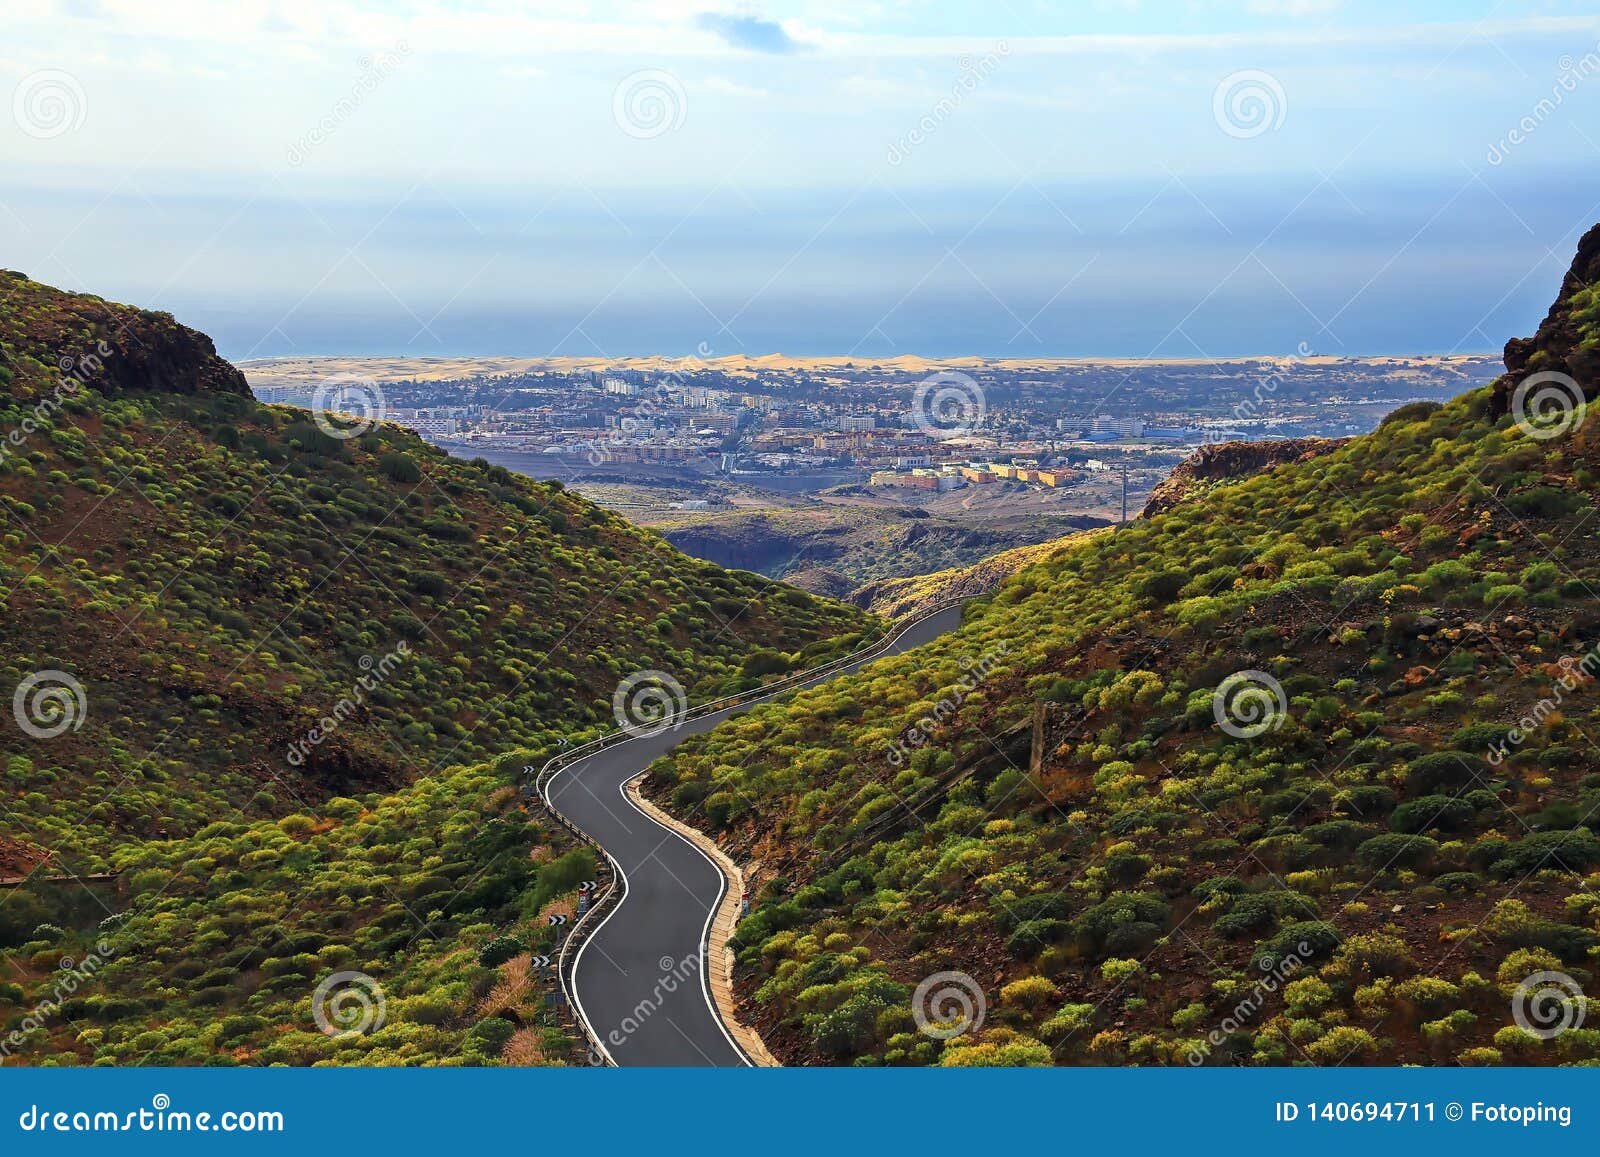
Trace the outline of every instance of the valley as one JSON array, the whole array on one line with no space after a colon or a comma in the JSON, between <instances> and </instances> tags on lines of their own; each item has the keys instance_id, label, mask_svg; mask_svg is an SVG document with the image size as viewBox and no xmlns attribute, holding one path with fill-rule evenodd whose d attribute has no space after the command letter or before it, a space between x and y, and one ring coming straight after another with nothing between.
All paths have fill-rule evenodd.
<instances>
[{"instance_id":1,"label":"valley","mask_svg":"<svg viewBox=\"0 0 1600 1157\"><path fill-rule=\"evenodd\" d=\"M0 1151L425 1153L483 1146L583 1157L613 1152L977 1150L1324 1154L1594 1149L1600 1019L1600 0L1145 0L1075 4L362 0L234 4L29 0L7 7L0 89Z\"/></svg>"},{"instance_id":2,"label":"valley","mask_svg":"<svg viewBox=\"0 0 1600 1157\"><path fill-rule=\"evenodd\" d=\"M742 873L750 904L731 936L737 1015L783 1063L886 1065L1584 1063L1600 1058L1593 1029L1543 1039L1506 1020L1506 1000L1529 971L1579 977L1600 943L1600 770L1593 747L1595 438L1582 405L1600 367L1600 228L1588 235L1540 332L1506 346L1507 375L1449 400L1401 404L1366 435L1208 444L1135 492L1127 524L1090 514L1050 483L1002 475L909 498L850 483L791 496L710 477L715 508L678 475L588 481L613 510L564 483L453 455L393 422L261 402L203 336L171 319L5 274L0 383L11 436L0 464L6 659L17 730L8 732L0 933L8 1057L49 1064L571 1064L587 1058L583 1038L630 1008L667 942L701 980L722 868L687 889L661 862L605 799L638 775L653 806L716 843ZM710 1002L663 1013L634 1061L689 1063L673 1039L715 1040L721 1014ZM964 608L856 670L827 668L911 617L959 599ZM535 791L531 770L618 727L662 736L611 746ZM619 863L627 885L599 931L581 921ZM340 984L352 1028L305 1021ZM930 1001L969 1009L952 1031L926 1032ZM731 695L740 709L682 727L691 706ZM1532 407L1528 390L1550 380L1579 390ZM94 960L61 993L62 959ZM767 683L807 683L763 699Z\"/></svg>"}]
</instances>

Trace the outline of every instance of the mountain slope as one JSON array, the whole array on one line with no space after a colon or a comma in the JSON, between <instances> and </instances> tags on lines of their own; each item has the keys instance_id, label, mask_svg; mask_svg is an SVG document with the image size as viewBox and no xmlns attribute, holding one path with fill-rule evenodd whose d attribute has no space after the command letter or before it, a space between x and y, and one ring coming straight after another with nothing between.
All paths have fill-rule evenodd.
<instances>
[{"instance_id":1,"label":"mountain slope","mask_svg":"<svg viewBox=\"0 0 1600 1157\"><path fill-rule=\"evenodd\" d=\"M329 436L305 412L257 405L205 338L158 316L52 290L10 275L0 319L7 384L0 387L0 430L16 431L0 476L3 687L8 692L37 671L63 671L83 685L82 727L44 741L13 732L12 796L29 820L10 833L93 870L109 840L186 832L229 814L279 815L332 795L385 786L610 719L612 689L632 671L663 669L698 696L738 687L750 641L811 657L854 642L872 623L858 612L761 579L699 563L582 499L490 466L455 462L393 426L345 439ZM334 729L317 726L339 703L361 699Z\"/></svg>"},{"instance_id":2,"label":"mountain slope","mask_svg":"<svg viewBox=\"0 0 1600 1157\"><path fill-rule=\"evenodd\" d=\"M766 675L854 648L882 626L855 608L693 559L581 498L485 464L453 461L393 425L364 430L257 402L207 339L171 319L2 274L0 288L0 689L12 708L1 712L0 876L28 878L0 894L0 1061L196 1063L480 1063L563 1058L569 1039L544 1007L535 957L557 942L547 914L572 910L578 884L599 871L593 856L518 796L521 766L550 757L560 743L614 727L613 691L636 671L661 671L690 701L756 685ZM388 994L387 1025L348 1037L321 1032L312 1015L320 983L356 972ZM93 976L62 962L95 960Z\"/></svg>"},{"instance_id":3,"label":"mountain slope","mask_svg":"<svg viewBox=\"0 0 1600 1157\"><path fill-rule=\"evenodd\" d=\"M651 777L664 802L757 865L758 903L738 931L740 992L777 1053L788 1061L902 1064L1555 1063L1600 1061L1600 1031L1576 1025L1600 945L1600 722L1595 488L1600 430L1592 420L1539 425L1511 412L1506 381L1443 405L1402 408L1373 433L1317 457L1210 490L1114 533L1094 535L1011 578L946 639L713 731ZM1509 359L1515 375L1528 347L1595 395L1591 306L1600 228L1588 234L1548 326ZM1556 973L1564 990L1529 996Z\"/></svg>"}]
</instances>

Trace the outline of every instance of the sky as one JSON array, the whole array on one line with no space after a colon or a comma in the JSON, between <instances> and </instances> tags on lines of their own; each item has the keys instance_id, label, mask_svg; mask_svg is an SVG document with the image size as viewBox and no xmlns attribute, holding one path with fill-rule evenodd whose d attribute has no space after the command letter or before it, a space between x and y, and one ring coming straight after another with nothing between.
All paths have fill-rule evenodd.
<instances>
[{"instance_id":1,"label":"sky","mask_svg":"<svg viewBox=\"0 0 1600 1157\"><path fill-rule=\"evenodd\" d=\"M1137 0L723 4L716 0L351 3L347 0L8 0L0 75L0 264L59 285L164 310L212 334L230 358L315 354L634 356L652 354L1205 357L1486 352L1538 324L1582 231L1600 215L1600 2L1371 3L1366 0Z\"/></svg>"}]
</instances>

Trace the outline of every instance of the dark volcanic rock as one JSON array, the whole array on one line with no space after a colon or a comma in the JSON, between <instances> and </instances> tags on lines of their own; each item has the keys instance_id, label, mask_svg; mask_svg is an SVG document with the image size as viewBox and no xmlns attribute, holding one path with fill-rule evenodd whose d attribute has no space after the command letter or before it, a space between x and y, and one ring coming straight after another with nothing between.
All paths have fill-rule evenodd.
<instances>
[{"instance_id":1,"label":"dark volcanic rock","mask_svg":"<svg viewBox=\"0 0 1600 1157\"><path fill-rule=\"evenodd\" d=\"M218 355L211 338L175 321L170 314L139 311L136 321L119 332L112 342L116 353L106 361L107 377L115 389L132 391L151 390L183 394L220 393L250 396L250 389L242 372Z\"/></svg>"},{"instance_id":2,"label":"dark volcanic rock","mask_svg":"<svg viewBox=\"0 0 1600 1157\"><path fill-rule=\"evenodd\" d=\"M14 271L0 271L0 300L7 306L0 321L0 362L10 373L0 376L0 390L28 398L45 394L65 381L70 391L83 387L109 394L123 392L161 392L177 394L227 394L251 396L244 374L218 355L211 338L176 321L170 314L115 304L90 295L69 293L35 282Z\"/></svg>"},{"instance_id":3,"label":"dark volcanic rock","mask_svg":"<svg viewBox=\"0 0 1600 1157\"><path fill-rule=\"evenodd\" d=\"M1516 387L1532 373L1551 371L1567 374L1577 381L1591 399L1600 385L1600 341L1593 336L1598 322L1593 289L1600 280L1600 224L1590 228L1579 242L1577 253L1561 285L1560 292L1534 336L1509 340L1503 352L1508 372L1494 383L1491 410L1496 417L1508 413Z\"/></svg>"}]
</instances>

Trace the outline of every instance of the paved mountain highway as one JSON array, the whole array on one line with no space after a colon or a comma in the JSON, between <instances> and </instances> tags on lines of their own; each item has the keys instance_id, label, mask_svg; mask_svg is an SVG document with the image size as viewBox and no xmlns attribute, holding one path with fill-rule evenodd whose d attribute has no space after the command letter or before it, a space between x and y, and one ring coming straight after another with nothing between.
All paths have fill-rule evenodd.
<instances>
[{"instance_id":1,"label":"paved mountain highway","mask_svg":"<svg viewBox=\"0 0 1600 1157\"><path fill-rule=\"evenodd\" d=\"M719 869L688 840L643 813L626 797L624 786L652 762L691 735L706 731L754 704L746 704L695 720L658 735L641 737L603 749L556 772L545 789L550 804L600 844L620 867L625 895L578 949L572 984L576 1009L619 1066L737 1066L749 1063L722 1024L711 997L706 972L706 937L727 883ZM953 606L908 629L884 654L892 654L920 645L959 625L961 609Z\"/></svg>"}]
</instances>

